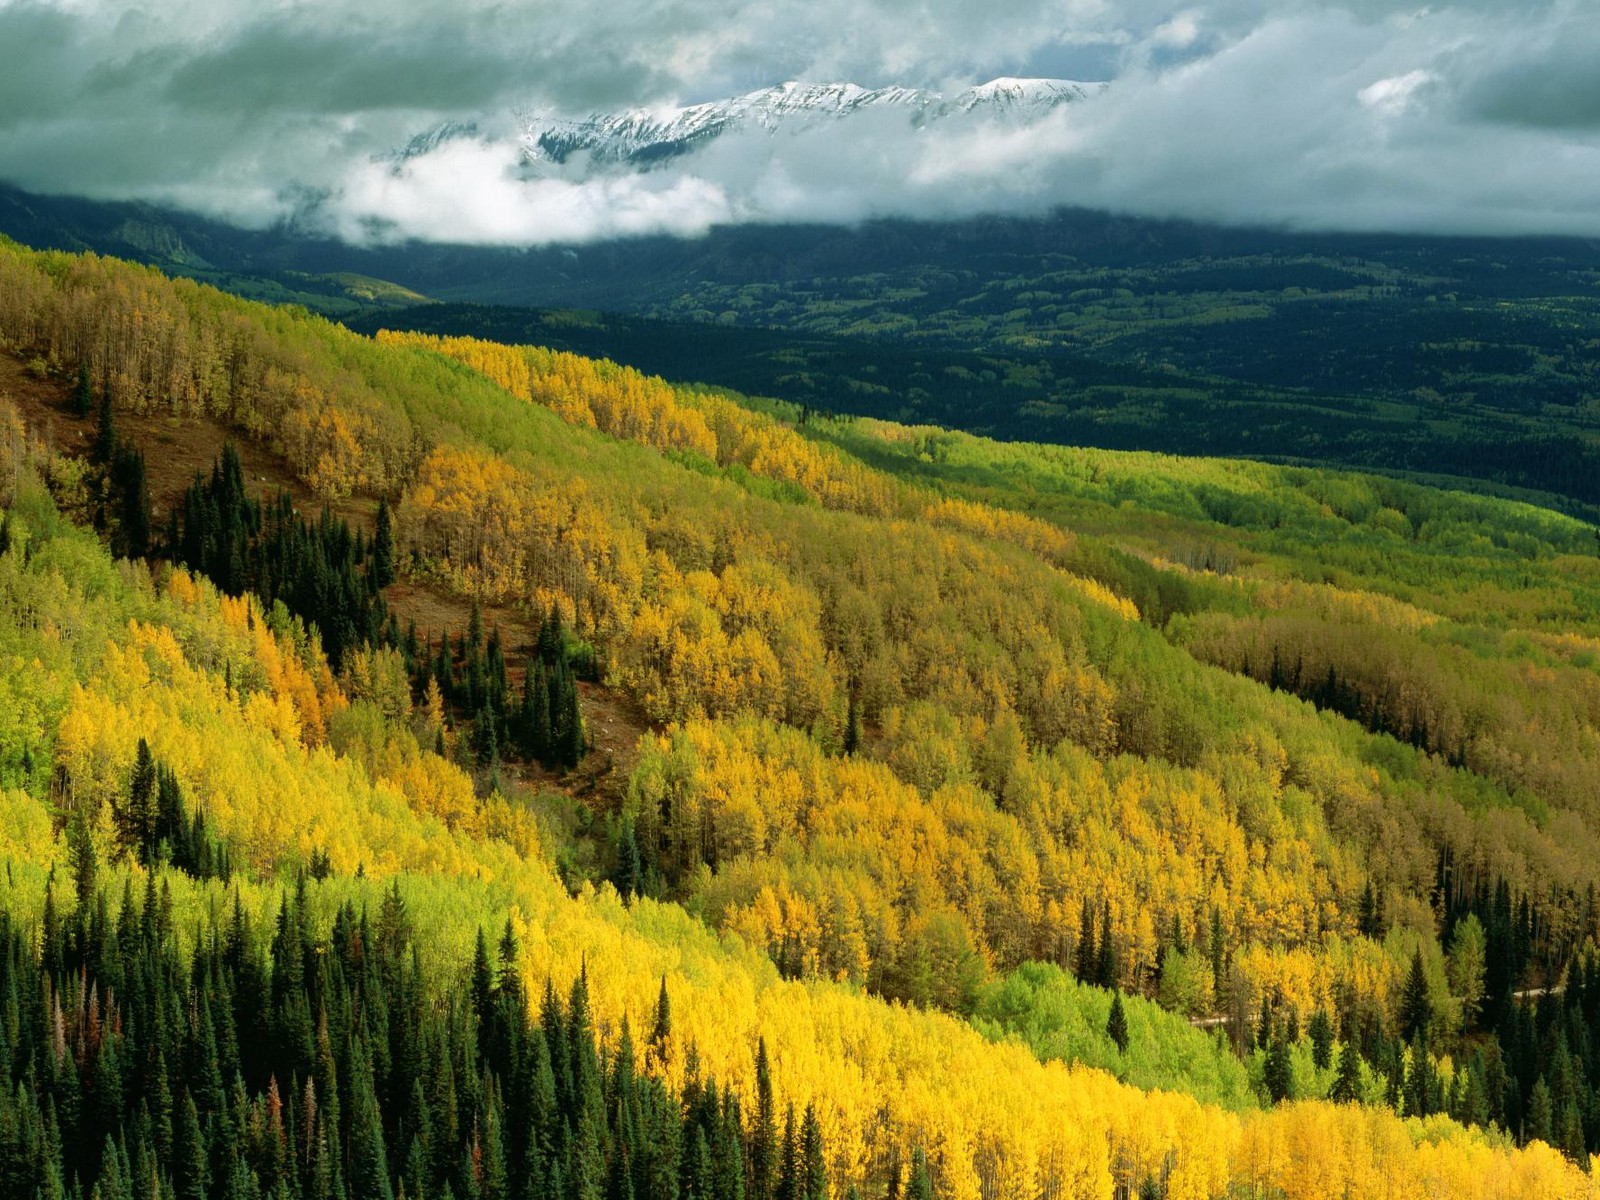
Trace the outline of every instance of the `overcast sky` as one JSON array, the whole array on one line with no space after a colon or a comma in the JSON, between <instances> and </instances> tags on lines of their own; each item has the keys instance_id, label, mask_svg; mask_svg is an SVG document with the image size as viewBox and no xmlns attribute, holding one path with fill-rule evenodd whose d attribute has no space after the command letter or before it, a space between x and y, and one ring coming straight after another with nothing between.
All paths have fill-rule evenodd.
<instances>
[{"instance_id":1,"label":"overcast sky","mask_svg":"<svg viewBox=\"0 0 1600 1200\"><path fill-rule=\"evenodd\" d=\"M1299 228L1600 235L1600 17L1595 0L1469 0L1425 6L1387 0L1231 0L1182 6L1160 0L808 0L778 4L723 0L364 1L166 0L145 6L96 0L0 2L0 178L34 190L170 202L245 223L262 224L309 205L343 235L522 244L666 231L693 235L715 223L1035 211L1064 203L1157 215ZM790 79L955 89L997 76L1030 74L1111 80L1108 91L1026 129L944 128L913 135L903 120L853 121L847 146L837 128L778 139L747 133L651 174L529 177L517 158L514 112L586 112L709 100ZM482 137L455 141L397 171L382 155L443 120L475 120Z\"/></svg>"}]
</instances>

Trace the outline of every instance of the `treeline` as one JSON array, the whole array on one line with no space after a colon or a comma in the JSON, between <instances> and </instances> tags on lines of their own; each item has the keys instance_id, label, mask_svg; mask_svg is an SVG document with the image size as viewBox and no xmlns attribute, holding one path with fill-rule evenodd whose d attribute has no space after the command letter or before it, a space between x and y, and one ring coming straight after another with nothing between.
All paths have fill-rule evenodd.
<instances>
[{"instance_id":1,"label":"treeline","mask_svg":"<svg viewBox=\"0 0 1600 1200\"><path fill-rule=\"evenodd\" d=\"M275 923L261 928L238 902L200 933L191 955L180 952L167 892L152 869L140 900L128 885L119 901L79 883L85 901L64 918L48 915L40 936L0 910L0 995L7 997L4 1043L0 1043L0 1191L7 1196L112 1200L392 1200L397 1197L453 1196L474 1200L550 1200L671 1195L690 1200L826 1200L830 1193L826 1146L813 1110L777 1112L772 1068L761 1045L752 1110L691 1064L682 1091L669 1093L652 1067L675 1038L666 984L642 1045L627 1028L599 1030L592 1015L586 974L576 978L564 1000L548 982L541 998L526 996L509 925L492 961L481 936L467 979L431 974L421 966L407 904L396 886L375 916L345 903L326 927L313 918L305 887L284 893ZM909 1180L911 1196L931 1195L920 1155Z\"/></svg>"}]
</instances>

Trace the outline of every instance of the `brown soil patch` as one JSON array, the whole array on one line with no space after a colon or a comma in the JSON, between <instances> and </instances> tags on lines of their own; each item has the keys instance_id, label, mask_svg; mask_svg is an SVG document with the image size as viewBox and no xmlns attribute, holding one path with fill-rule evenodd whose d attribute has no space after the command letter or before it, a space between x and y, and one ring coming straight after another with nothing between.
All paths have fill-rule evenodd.
<instances>
[{"instance_id":1,"label":"brown soil patch","mask_svg":"<svg viewBox=\"0 0 1600 1200\"><path fill-rule=\"evenodd\" d=\"M170 507L178 503L197 473L208 474L229 440L237 447L249 490L269 498L287 490L302 513L318 513L323 506L278 454L247 440L214 418L150 414L142 416L120 411L116 415L118 435L134 442L145 453L154 529L163 530ZM564 777L534 765L506 764L505 773L537 789L564 791L603 803L619 801L637 759L637 742L651 727L638 710L621 695L593 684L580 683L580 699L593 752L577 770ZM37 378L12 354L0 352L0 395L16 403L30 429L51 449L72 455L86 455L93 443L97 417L78 418L70 411L71 387L59 380ZM471 602L427 581L404 578L385 590L385 600L402 627L415 620L419 637L459 636L469 624ZM512 688L520 695L525 665L534 648L536 624L514 605L492 604L483 606L484 629L499 629ZM378 498L358 494L332 505L333 511L353 526L371 533Z\"/></svg>"},{"instance_id":2,"label":"brown soil patch","mask_svg":"<svg viewBox=\"0 0 1600 1200\"><path fill-rule=\"evenodd\" d=\"M171 507L179 502L196 474L209 474L228 441L238 449L249 491L270 498L286 490L302 513L319 513L323 505L296 476L280 456L249 441L214 418L203 416L180 417L159 413L140 415L118 410L114 421L119 437L134 442L144 453L152 505L153 529L162 530ZM95 436L97 417L78 418L70 411L71 388L57 380L38 380L11 354L0 354L0 396L10 395L30 427L49 448L70 455L87 455ZM370 532L377 504L376 497L354 496L332 505L333 511L353 525Z\"/></svg>"}]
</instances>

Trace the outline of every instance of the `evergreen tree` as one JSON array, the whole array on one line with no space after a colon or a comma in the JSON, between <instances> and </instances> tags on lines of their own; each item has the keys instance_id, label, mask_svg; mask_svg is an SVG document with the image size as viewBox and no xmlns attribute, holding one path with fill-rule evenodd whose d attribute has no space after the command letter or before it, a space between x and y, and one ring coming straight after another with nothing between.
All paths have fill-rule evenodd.
<instances>
[{"instance_id":1,"label":"evergreen tree","mask_svg":"<svg viewBox=\"0 0 1600 1200\"><path fill-rule=\"evenodd\" d=\"M1086 896L1083 901L1080 919L1080 929L1075 966L1075 974L1082 983L1094 983L1097 978L1098 954L1095 937L1095 915L1092 901Z\"/></svg>"},{"instance_id":2,"label":"evergreen tree","mask_svg":"<svg viewBox=\"0 0 1600 1200\"><path fill-rule=\"evenodd\" d=\"M385 588L395 580L395 547L392 514L386 498L380 498L375 520L375 527L370 556L369 577L374 587Z\"/></svg>"},{"instance_id":3,"label":"evergreen tree","mask_svg":"<svg viewBox=\"0 0 1600 1200\"><path fill-rule=\"evenodd\" d=\"M1355 1103L1361 1099L1360 1054L1357 1046L1348 1034L1340 1053L1339 1069L1329 1097L1338 1103Z\"/></svg>"},{"instance_id":4,"label":"evergreen tree","mask_svg":"<svg viewBox=\"0 0 1600 1200\"><path fill-rule=\"evenodd\" d=\"M94 395L88 363L86 361L80 364L75 391L73 396L72 413L79 418L87 418L94 410Z\"/></svg>"},{"instance_id":5,"label":"evergreen tree","mask_svg":"<svg viewBox=\"0 0 1600 1200\"><path fill-rule=\"evenodd\" d=\"M1331 1065L1333 1034L1332 1023L1326 1011L1319 1007L1312 1017L1308 1031L1311 1043L1313 1063L1320 1070L1327 1070Z\"/></svg>"},{"instance_id":6,"label":"evergreen tree","mask_svg":"<svg viewBox=\"0 0 1600 1200\"><path fill-rule=\"evenodd\" d=\"M801 1200L828 1200L828 1186L821 1131L813 1105L808 1103L802 1124L800 1186Z\"/></svg>"},{"instance_id":7,"label":"evergreen tree","mask_svg":"<svg viewBox=\"0 0 1600 1200\"><path fill-rule=\"evenodd\" d=\"M1111 916L1109 900L1102 903L1100 926L1100 934L1095 982L1101 987L1110 988L1118 988L1120 981L1120 968L1111 929Z\"/></svg>"},{"instance_id":8,"label":"evergreen tree","mask_svg":"<svg viewBox=\"0 0 1600 1200\"><path fill-rule=\"evenodd\" d=\"M931 1178L925 1154L920 1146L913 1149L911 1170L906 1189L906 1200L933 1200L934 1196Z\"/></svg>"},{"instance_id":9,"label":"evergreen tree","mask_svg":"<svg viewBox=\"0 0 1600 1200\"><path fill-rule=\"evenodd\" d=\"M1534 1084L1529 1094L1526 1116L1523 1123L1523 1142L1540 1141L1551 1143L1554 1139L1553 1131L1554 1119L1552 1096L1545 1078L1541 1074Z\"/></svg>"},{"instance_id":10,"label":"evergreen tree","mask_svg":"<svg viewBox=\"0 0 1600 1200\"><path fill-rule=\"evenodd\" d=\"M1293 1099L1293 1081L1289 1042L1282 1036L1271 1038L1264 1073L1264 1083L1270 1099L1275 1103Z\"/></svg>"},{"instance_id":11,"label":"evergreen tree","mask_svg":"<svg viewBox=\"0 0 1600 1200\"><path fill-rule=\"evenodd\" d=\"M101 393L97 422L96 435L91 448L92 461L103 467L109 467L115 458L118 442L114 421L111 392L108 386Z\"/></svg>"},{"instance_id":12,"label":"evergreen tree","mask_svg":"<svg viewBox=\"0 0 1600 1200\"><path fill-rule=\"evenodd\" d=\"M157 811L157 769L147 740L141 736L137 745L135 763L126 795L112 808L119 846L139 861L148 862L153 851Z\"/></svg>"},{"instance_id":13,"label":"evergreen tree","mask_svg":"<svg viewBox=\"0 0 1600 1200\"><path fill-rule=\"evenodd\" d=\"M1121 1052L1126 1052L1129 1040L1129 1033L1120 991L1114 993L1106 1028L1106 1033Z\"/></svg>"},{"instance_id":14,"label":"evergreen tree","mask_svg":"<svg viewBox=\"0 0 1600 1200\"><path fill-rule=\"evenodd\" d=\"M1401 1037L1408 1042L1427 1035L1432 1016L1432 1009L1420 945L1414 952L1403 994L1399 1015Z\"/></svg>"}]
</instances>

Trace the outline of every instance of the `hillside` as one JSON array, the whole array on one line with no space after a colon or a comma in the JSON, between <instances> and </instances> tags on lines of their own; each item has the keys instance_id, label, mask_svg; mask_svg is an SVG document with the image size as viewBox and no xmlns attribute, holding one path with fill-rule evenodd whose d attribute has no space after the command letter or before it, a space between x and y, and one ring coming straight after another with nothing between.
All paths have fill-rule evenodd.
<instances>
[{"instance_id":1,"label":"hillside","mask_svg":"<svg viewBox=\"0 0 1600 1200\"><path fill-rule=\"evenodd\" d=\"M0 186L0 231L35 246L118 254L268 302L296 301L368 332L385 327L543 344L616 360L674 380L711 384L848 414L953 427L993 438L1340 466L1517 494L1594 519L1597 513L1594 345L1600 260L1593 240L1338 235L1227 228L1069 210L1031 219L997 217L937 223L881 220L854 227L743 226L714 229L702 238L647 237L529 249L407 244L346 245L317 233L313 221L252 231L150 206L32 196ZM558 305L564 312L424 306L393 318L408 289L436 300L492 306ZM395 283L351 285L343 272Z\"/></svg>"},{"instance_id":2,"label":"hillside","mask_svg":"<svg viewBox=\"0 0 1600 1200\"><path fill-rule=\"evenodd\" d=\"M8 1018L0 1170L43 1195L151 1179L176 1145L179 1194L431 1194L592 1196L739 1186L747 1195L914 1195L1325 1194L1328 1184L1460 1195L1587 1195L1594 1071L1597 666L1600 566L1589 527L1542 509L1339 472L1027 446L865 420L818 420L544 349L388 333L370 341L300 311L265 308L125 263L0 246L0 334L16 396L1 405L0 734ZM585 735L604 707L643 732L603 787ZM295 1099L293 1170L273 1150L285 1092L336 1104L319 1122ZM252 989L271 999L266 1034L239 1020ZM500 971L478 947L509 929ZM1220 1040L1187 1026L1222 1017Z\"/></svg>"}]
</instances>

